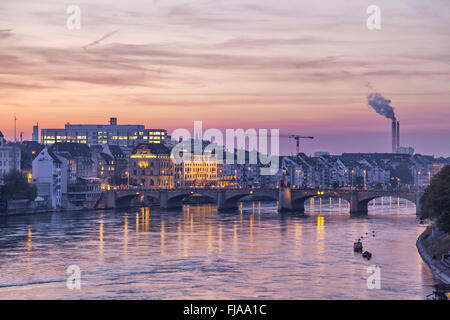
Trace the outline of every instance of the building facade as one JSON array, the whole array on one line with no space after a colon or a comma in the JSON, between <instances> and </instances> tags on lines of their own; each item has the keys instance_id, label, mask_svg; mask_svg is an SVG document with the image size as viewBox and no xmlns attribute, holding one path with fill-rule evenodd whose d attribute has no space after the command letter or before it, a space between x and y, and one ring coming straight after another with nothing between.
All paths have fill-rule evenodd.
<instances>
[{"instance_id":1,"label":"building facade","mask_svg":"<svg viewBox=\"0 0 450 320\"><path fill-rule=\"evenodd\" d=\"M114 172L117 177L124 178L128 176L128 158L125 154L120 146L114 145L109 145L108 148L110 152L110 153L114 158Z\"/></svg>"},{"instance_id":2,"label":"building facade","mask_svg":"<svg viewBox=\"0 0 450 320\"><path fill-rule=\"evenodd\" d=\"M53 209L56 209L62 207L62 195L67 192L68 176L69 172L67 168L67 161L63 158L59 157L48 148L44 148L32 162L32 182L36 185L38 192L37 196L41 198L45 201L49 201Z\"/></svg>"},{"instance_id":3,"label":"building facade","mask_svg":"<svg viewBox=\"0 0 450 320\"><path fill-rule=\"evenodd\" d=\"M119 125L116 118L110 118L110 124L104 125L78 125L66 124L64 129L41 129L41 139L43 144L50 145L59 142L66 142L87 144L91 146L96 145L116 145L125 147L128 146L136 146L141 143L163 143L167 138L167 131L163 129L146 129L144 125Z\"/></svg>"},{"instance_id":4,"label":"building facade","mask_svg":"<svg viewBox=\"0 0 450 320\"><path fill-rule=\"evenodd\" d=\"M33 125L32 137L32 141L35 142L39 142L39 127L37 123L34 127Z\"/></svg>"},{"instance_id":5,"label":"building facade","mask_svg":"<svg viewBox=\"0 0 450 320\"><path fill-rule=\"evenodd\" d=\"M190 159L189 160L185 160L180 164L176 166L176 183L178 187L206 187L217 186L218 182L218 168L217 159L208 155L196 155L192 153L189 155Z\"/></svg>"},{"instance_id":6,"label":"building facade","mask_svg":"<svg viewBox=\"0 0 450 320\"><path fill-rule=\"evenodd\" d=\"M87 207L94 202L98 200L101 192L101 180L97 176L97 169L108 167L107 162L110 163L112 158L105 155L105 157L99 152L100 165L94 160L98 158L95 150L91 150L86 144L66 143L56 143L50 146L46 146L36 157L32 163L32 182L37 186L38 192L38 196L44 200L50 201L54 209L62 208ZM103 160L107 157L108 161Z\"/></svg>"},{"instance_id":7,"label":"building facade","mask_svg":"<svg viewBox=\"0 0 450 320\"><path fill-rule=\"evenodd\" d=\"M115 160L109 149L108 144L103 146L95 146L91 147L91 154L92 154L91 158L93 162L93 170L95 171L94 176L100 179L101 182L105 184L108 183L109 179L115 176Z\"/></svg>"},{"instance_id":8,"label":"building facade","mask_svg":"<svg viewBox=\"0 0 450 320\"><path fill-rule=\"evenodd\" d=\"M130 156L129 163L130 179L135 182L140 186L146 188L154 188L158 189L173 188L174 186L175 167L170 155L170 150L162 144L156 144L144 143L138 145L133 151Z\"/></svg>"},{"instance_id":9,"label":"building facade","mask_svg":"<svg viewBox=\"0 0 450 320\"><path fill-rule=\"evenodd\" d=\"M16 170L21 171L21 152L20 148L13 146L7 145L3 135L0 131L0 185L3 184L3 176L12 170Z\"/></svg>"}]
</instances>

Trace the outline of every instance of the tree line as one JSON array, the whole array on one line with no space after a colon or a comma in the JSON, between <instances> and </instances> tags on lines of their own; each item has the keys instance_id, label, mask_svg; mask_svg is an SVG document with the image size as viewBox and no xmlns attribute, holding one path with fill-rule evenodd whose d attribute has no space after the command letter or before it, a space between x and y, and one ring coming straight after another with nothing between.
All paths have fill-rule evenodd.
<instances>
[{"instance_id":1,"label":"tree line","mask_svg":"<svg viewBox=\"0 0 450 320\"><path fill-rule=\"evenodd\" d=\"M437 174L433 177L429 186L425 190L424 194L421 199L421 203L422 217L431 219L431 220L435 221L437 227L442 231L450 234L450 165L447 165Z\"/></svg>"}]
</instances>

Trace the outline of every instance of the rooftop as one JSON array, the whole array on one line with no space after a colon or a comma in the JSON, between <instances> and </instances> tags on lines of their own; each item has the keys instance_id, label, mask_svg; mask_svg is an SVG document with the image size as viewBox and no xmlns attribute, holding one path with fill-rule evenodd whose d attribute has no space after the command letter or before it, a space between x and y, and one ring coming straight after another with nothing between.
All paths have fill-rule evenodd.
<instances>
[{"instance_id":1,"label":"rooftop","mask_svg":"<svg viewBox=\"0 0 450 320\"><path fill-rule=\"evenodd\" d=\"M170 155L170 151L167 147L162 144L156 143L142 143L138 145L133 149L132 154L136 154L140 151L144 151L146 150L150 151L151 154L156 155Z\"/></svg>"}]
</instances>

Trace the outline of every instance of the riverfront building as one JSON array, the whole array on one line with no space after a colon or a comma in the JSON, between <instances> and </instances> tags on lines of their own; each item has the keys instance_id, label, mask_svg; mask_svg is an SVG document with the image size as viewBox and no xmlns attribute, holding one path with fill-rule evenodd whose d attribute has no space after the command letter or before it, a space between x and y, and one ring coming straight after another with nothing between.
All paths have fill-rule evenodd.
<instances>
[{"instance_id":1,"label":"riverfront building","mask_svg":"<svg viewBox=\"0 0 450 320\"><path fill-rule=\"evenodd\" d=\"M19 147L7 145L2 132L0 132L0 184L3 184L3 175L7 174L11 170L16 170L21 171L21 153Z\"/></svg>"},{"instance_id":2,"label":"riverfront building","mask_svg":"<svg viewBox=\"0 0 450 320\"><path fill-rule=\"evenodd\" d=\"M93 176L99 178L102 183L108 183L109 179L115 176L115 161L114 157L111 152L108 145L98 146L91 147L92 154L91 158L93 162L93 168L94 172Z\"/></svg>"},{"instance_id":3,"label":"riverfront building","mask_svg":"<svg viewBox=\"0 0 450 320\"><path fill-rule=\"evenodd\" d=\"M207 148L209 141L202 141L193 139L195 140L186 141L183 149L181 150L180 157L182 157L182 162L176 165L175 170L175 183L177 187L206 187L217 186L218 182L218 175L219 169L218 161L215 150L211 144L211 148ZM198 149L202 151L199 155L195 153L195 147L196 143ZM185 147L189 147L190 144L190 149Z\"/></svg>"},{"instance_id":4,"label":"riverfront building","mask_svg":"<svg viewBox=\"0 0 450 320\"><path fill-rule=\"evenodd\" d=\"M53 151L48 148L44 148L33 161L32 166L32 175L33 179L32 181L36 186L38 190L38 197L50 204L53 209L62 207L62 195L67 193L68 172L68 161L62 157L57 156Z\"/></svg>"},{"instance_id":5,"label":"riverfront building","mask_svg":"<svg viewBox=\"0 0 450 320\"><path fill-rule=\"evenodd\" d=\"M146 129L144 125L119 125L116 118L111 118L109 124L93 125L78 125L66 124L64 129L42 129L41 134L42 144L49 145L59 142L66 142L88 144L89 146L98 145L116 145L124 147L136 146L141 143L163 143L167 138L167 131L163 129Z\"/></svg>"},{"instance_id":6,"label":"riverfront building","mask_svg":"<svg viewBox=\"0 0 450 320\"><path fill-rule=\"evenodd\" d=\"M178 186L183 187L191 187L189 186L202 187L217 186L218 180L218 167L217 160L213 155L212 158L209 154L203 155L196 155L192 153L188 156L190 156L190 160L186 160L181 163L176 169L177 173L176 178Z\"/></svg>"},{"instance_id":7,"label":"riverfront building","mask_svg":"<svg viewBox=\"0 0 450 320\"><path fill-rule=\"evenodd\" d=\"M88 206L89 203L95 202L100 194L101 185L100 180L96 175L97 164L92 159L93 152L86 144L64 143L58 143L45 147L35 158L32 163L32 182L37 186L38 192L38 196L45 201L49 202L54 209L61 208L71 208L83 206Z\"/></svg>"},{"instance_id":8,"label":"riverfront building","mask_svg":"<svg viewBox=\"0 0 450 320\"><path fill-rule=\"evenodd\" d=\"M170 157L170 150L162 144L156 144L144 143L138 145L133 151L131 155L129 164L130 168L130 178L138 183L138 185L148 188L174 188L174 179L175 171L174 164Z\"/></svg>"},{"instance_id":9,"label":"riverfront building","mask_svg":"<svg viewBox=\"0 0 450 320\"><path fill-rule=\"evenodd\" d=\"M175 185L178 187L213 187L218 185L219 177L222 167L216 154L216 144L212 144L208 141L204 141L196 139L193 139L183 142L183 147L179 150L180 162L175 165Z\"/></svg>"}]
</instances>

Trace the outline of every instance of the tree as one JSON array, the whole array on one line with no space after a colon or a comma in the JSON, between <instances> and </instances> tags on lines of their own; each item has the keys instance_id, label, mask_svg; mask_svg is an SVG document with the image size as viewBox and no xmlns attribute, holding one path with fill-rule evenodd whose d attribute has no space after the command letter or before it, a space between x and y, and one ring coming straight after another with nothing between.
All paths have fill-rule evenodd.
<instances>
[{"instance_id":1,"label":"tree","mask_svg":"<svg viewBox=\"0 0 450 320\"><path fill-rule=\"evenodd\" d=\"M4 189L5 193L9 198L16 199L23 199L34 200L37 195L37 189L35 185L29 184L27 178L25 174L17 170L11 170L6 174L5 174L3 178L4 184Z\"/></svg>"},{"instance_id":2,"label":"tree","mask_svg":"<svg viewBox=\"0 0 450 320\"><path fill-rule=\"evenodd\" d=\"M447 165L437 174L432 179L430 184L426 189L421 199L420 203L422 211L422 216L425 218L429 218L436 221L437 227L444 232L450 233L450 165Z\"/></svg>"}]
</instances>

